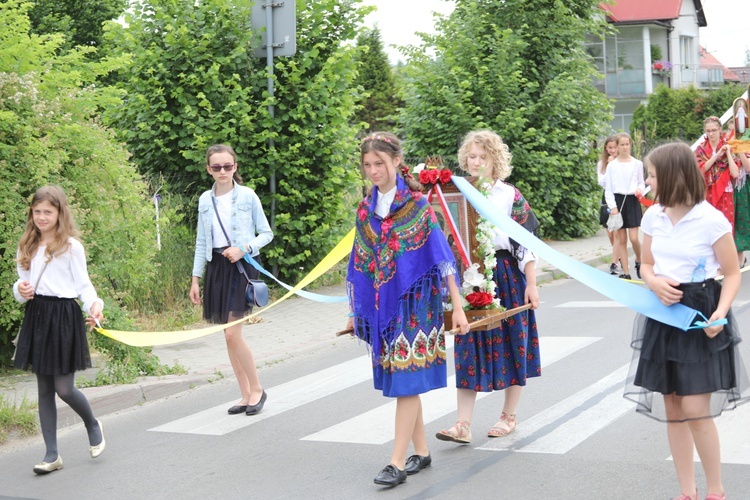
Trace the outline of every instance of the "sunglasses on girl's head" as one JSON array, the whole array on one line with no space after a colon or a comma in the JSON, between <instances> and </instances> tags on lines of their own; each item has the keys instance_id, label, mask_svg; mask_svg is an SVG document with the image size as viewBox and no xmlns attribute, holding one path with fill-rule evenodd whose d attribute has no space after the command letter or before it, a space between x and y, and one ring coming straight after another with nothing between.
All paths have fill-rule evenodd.
<instances>
[{"instance_id":1,"label":"sunglasses on girl's head","mask_svg":"<svg viewBox=\"0 0 750 500\"><path fill-rule=\"evenodd\" d=\"M210 169L215 172L219 172L223 169L228 172L232 171L235 166L234 162L233 164L217 165L209 165Z\"/></svg>"}]
</instances>

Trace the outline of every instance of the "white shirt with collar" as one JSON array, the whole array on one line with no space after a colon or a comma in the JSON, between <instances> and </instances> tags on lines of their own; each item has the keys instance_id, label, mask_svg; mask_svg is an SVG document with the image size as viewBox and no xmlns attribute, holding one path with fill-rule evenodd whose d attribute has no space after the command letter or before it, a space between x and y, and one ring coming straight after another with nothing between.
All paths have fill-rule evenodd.
<instances>
[{"instance_id":1,"label":"white shirt with collar","mask_svg":"<svg viewBox=\"0 0 750 500\"><path fill-rule=\"evenodd\" d=\"M394 185L394 187L386 193L381 193L378 188L378 193L377 204L374 210L376 214L382 218L384 218L388 215L398 187Z\"/></svg>"},{"instance_id":2,"label":"white shirt with collar","mask_svg":"<svg viewBox=\"0 0 750 500\"><path fill-rule=\"evenodd\" d=\"M642 193L645 188L644 173L644 167L642 161L636 159L631 157L629 161L623 161L616 159L609 163L605 175L605 199L610 209L618 208L615 199L615 194L628 195L632 195L639 189Z\"/></svg>"},{"instance_id":3,"label":"white shirt with collar","mask_svg":"<svg viewBox=\"0 0 750 500\"><path fill-rule=\"evenodd\" d=\"M694 269L698 268L701 257L705 257L705 279L714 278L718 275L719 263L714 252L713 244L724 235L732 232L731 226L724 215L705 200L695 206L674 226L661 204L655 204L647 210L642 219L641 230L652 238L651 249L654 260L654 272L656 276L666 277L682 283L690 283Z\"/></svg>"},{"instance_id":4,"label":"white shirt with collar","mask_svg":"<svg viewBox=\"0 0 750 500\"><path fill-rule=\"evenodd\" d=\"M32 259L28 270L17 266L17 270L19 278L13 286L14 298L19 302L24 303L28 301L19 294L18 286L23 281L28 281L33 287L36 283L35 294L54 297L78 299L82 302L82 308L88 314L92 305L96 302L103 306L103 301L98 297L95 289L91 282L88 274L85 253L83 246L79 241L73 238L69 238L69 249L53 257L45 267L45 262L48 258L45 254L46 246L40 246Z\"/></svg>"},{"instance_id":5,"label":"white shirt with collar","mask_svg":"<svg viewBox=\"0 0 750 500\"><path fill-rule=\"evenodd\" d=\"M515 187L500 180L497 180L490 190L487 198L500 214L501 213L511 216L515 195ZM494 229L495 234L493 240L495 250L512 250L509 236L496 227ZM521 253L523 257L518 263L519 268L525 275L525 269L528 262L536 262L537 258L530 250L520 247L523 249Z\"/></svg>"}]
</instances>

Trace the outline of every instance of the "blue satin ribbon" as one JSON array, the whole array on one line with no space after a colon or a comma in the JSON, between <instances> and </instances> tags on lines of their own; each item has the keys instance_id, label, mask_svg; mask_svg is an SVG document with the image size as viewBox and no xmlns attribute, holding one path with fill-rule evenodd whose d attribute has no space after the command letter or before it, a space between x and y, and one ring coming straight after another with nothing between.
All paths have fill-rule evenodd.
<instances>
[{"instance_id":1,"label":"blue satin ribbon","mask_svg":"<svg viewBox=\"0 0 750 500\"><path fill-rule=\"evenodd\" d=\"M477 211L482 216L514 240L557 268L589 287L605 296L622 304L650 318L683 330L712 326L716 323L691 326L700 312L679 303L669 306L664 306L650 290L629 283L578 261L551 248L505 214L498 213L491 203L464 178L453 175L452 180L468 201Z\"/></svg>"},{"instance_id":2,"label":"blue satin ribbon","mask_svg":"<svg viewBox=\"0 0 750 500\"><path fill-rule=\"evenodd\" d=\"M303 290L297 290L295 293L300 296L317 302L326 303L339 303L348 301L348 296L331 296L314 293ZM272 279L277 283L288 290L293 290L293 287L279 280L264 268L248 254L245 254L244 259L248 262L261 273Z\"/></svg>"},{"instance_id":3,"label":"blue satin ribbon","mask_svg":"<svg viewBox=\"0 0 750 500\"><path fill-rule=\"evenodd\" d=\"M694 325L689 327L688 329L700 329L717 326L722 326L727 324L728 322L727 318L723 318L709 323L707 318L699 311L697 311L699 315L703 318L704 321L697 320Z\"/></svg>"}]
</instances>

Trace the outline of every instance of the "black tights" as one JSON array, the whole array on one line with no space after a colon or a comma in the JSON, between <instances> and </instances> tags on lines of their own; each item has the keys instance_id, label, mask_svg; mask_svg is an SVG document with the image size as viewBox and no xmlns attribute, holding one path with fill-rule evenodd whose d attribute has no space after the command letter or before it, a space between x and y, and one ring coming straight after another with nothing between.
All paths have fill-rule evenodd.
<instances>
[{"instance_id":1,"label":"black tights","mask_svg":"<svg viewBox=\"0 0 750 500\"><path fill-rule=\"evenodd\" d=\"M57 411L55 399L55 393L78 414L85 424L91 446L95 446L101 443L102 435L100 427L87 400L81 391L74 387L74 373L63 375L45 375L37 374L39 415L42 432L46 448L45 462L53 462L58 458L57 437Z\"/></svg>"}]
</instances>

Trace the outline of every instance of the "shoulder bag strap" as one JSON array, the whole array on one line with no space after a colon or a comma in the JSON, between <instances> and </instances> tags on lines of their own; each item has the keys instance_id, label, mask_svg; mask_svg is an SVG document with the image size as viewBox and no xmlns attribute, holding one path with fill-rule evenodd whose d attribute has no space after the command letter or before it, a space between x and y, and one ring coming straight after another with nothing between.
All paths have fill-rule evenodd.
<instances>
[{"instance_id":1,"label":"shoulder bag strap","mask_svg":"<svg viewBox=\"0 0 750 500\"><path fill-rule=\"evenodd\" d=\"M211 198L214 208L215 214L223 233L228 241L230 246L232 245L231 240L226 231L224 227L219 214L215 197L211 193ZM237 267L240 272L246 279L249 283L251 281L240 261L239 260L234 263L238 266Z\"/></svg>"}]
</instances>

